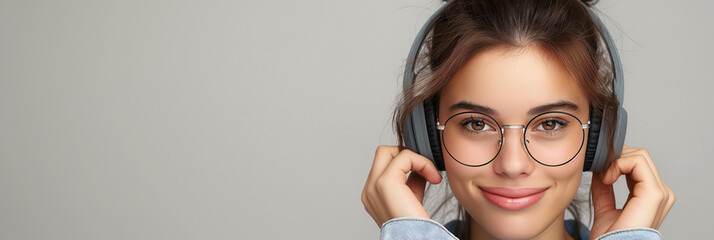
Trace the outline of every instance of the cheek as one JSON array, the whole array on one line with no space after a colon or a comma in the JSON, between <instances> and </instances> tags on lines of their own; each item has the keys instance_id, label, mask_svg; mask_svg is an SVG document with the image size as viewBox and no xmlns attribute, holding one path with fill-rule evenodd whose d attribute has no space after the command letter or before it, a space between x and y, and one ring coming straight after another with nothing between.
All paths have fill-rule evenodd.
<instances>
[{"instance_id":1,"label":"cheek","mask_svg":"<svg viewBox=\"0 0 714 240\"><path fill-rule=\"evenodd\" d=\"M452 159L447 154L445 157L445 163L446 176L450 187L454 195L464 207L486 204L485 199L481 199L481 197L476 186L485 182L493 182L494 180L498 180L498 176L495 175L490 164L480 167L471 167L465 166Z\"/></svg>"},{"instance_id":2,"label":"cheek","mask_svg":"<svg viewBox=\"0 0 714 240\"><path fill-rule=\"evenodd\" d=\"M548 167L545 170L548 176L553 179L557 183L562 181L566 182L570 182L575 180L579 181L582 174L582 170L584 162L584 153L579 156L567 164L557 167Z\"/></svg>"},{"instance_id":3,"label":"cheek","mask_svg":"<svg viewBox=\"0 0 714 240\"><path fill-rule=\"evenodd\" d=\"M579 156L567 164L559 167L547 167L541 168L543 173L543 177L552 182L553 186L549 194L544 200L542 209L536 210L537 214L536 215L544 216L543 220L550 220L563 213L573 200L577 193L580 186L583 173L582 168L584 160L584 153L583 156Z\"/></svg>"},{"instance_id":4,"label":"cheek","mask_svg":"<svg viewBox=\"0 0 714 240\"><path fill-rule=\"evenodd\" d=\"M553 180L557 190L562 197L557 200L564 202L566 207L572 199L572 197L576 194L580 184L582 176L582 170L584 162L584 153L579 156L567 164L562 166L549 169L548 174Z\"/></svg>"},{"instance_id":5,"label":"cheek","mask_svg":"<svg viewBox=\"0 0 714 240\"><path fill-rule=\"evenodd\" d=\"M562 166L556 167L547 167L544 172L550 178L551 178L555 185L559 187L563 194L568 194L562 196L569 196L574 195L577 191L582 177L585 155L585 145L576 157L570 162ZM587 143L587 132L586 134L584 142ZM572 199L566 199L568 202Z\"/></svg>"},{"instance_id":6,"label":"cheek","mask_svg":"<svg viewBox=\"0 0 714 240\"><path fill-rule=\"evenodd\" d=\"M454 193L458 195L460 191L465 191L468 187L470 183L476 179L483 178L484 175L487 175L486 169L490 168L488 165L480 167L470 167L462 165L446 155L444 161L445 168L447 175L449 183Z\"/></svg>"}]
</instances>

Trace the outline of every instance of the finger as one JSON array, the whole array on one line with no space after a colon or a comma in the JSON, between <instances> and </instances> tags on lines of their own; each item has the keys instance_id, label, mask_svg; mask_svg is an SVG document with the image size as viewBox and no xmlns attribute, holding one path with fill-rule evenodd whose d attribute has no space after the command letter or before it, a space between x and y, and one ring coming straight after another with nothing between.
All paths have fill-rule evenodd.
<instances>
[{"instance_id":1,"label":"finger","mask_svg":"<svg viewBox=\"0 0 714 240\"><path fill-rule=\"evenodd\" d=\"M388 218L387 214L384 210L384 204L381 204L381 199L374 199L380 195L374 195L376 181L389 163L399 152L399 148L396 146L386 146L382 145L382 146L377 147L373 164L365 184L362 194L362 200L366 210L380 227L382 222L387 221L384 219Z\"/></svg>"},{"instance_id":2,"label":"finger","mask_svg":"<svg viewBox=\"0 0 714 240\"><path fill-rule=\"evenodd\" d=\"M399 148L396 146L389 146L381 145L377 147L375 154L375 158L373 162L372 168L371 168L365 183L365 189L369 188L370 186L374 186L377 179L381 176L385 169L392 160L399 152Z\"/></svg>"},{"instance_id":3,"label":"finger","mask_svg":"<svg viewBox=\"0 0 714 240\"><path fill-rule=\"evenodd\" d=\"M442 178L435 166L430 160L409 150L403 150L392 160L384 171L383 176L384 177L406 184L406 174L412 171L416 172L431 183L436 184L441 182Z\"/></svg>"},{"instance_id":4,"label":"finger","mask_svg":"<svg viewBox=\"0 0 714 240\"><path fill-rule=\"evenodd\" d=\"M623 148L623 156L632 156L639 155L644 158L654 173L661 190L663 198L660 201L660 208L656 216L653 224L653 228L657 229L663 222L666 216L671 209L674 204L675 198L673 191L665 184L661 177L655 164L653 159L647 150L642 148L631 148L627 149ZM628 180L628 186L630 181Z\"/></svg>"},{"instance_id":5,"label":"finger","mask_svg":"<svg viewBox=\"0 0 714 240\"><path fill-rule=\"evenodd\" d=\"M419 201L419 202L423 202L424 193L425 189L426 181L422 176L415 172L411 172L407 180L407 185L411 190Z\"/></svg>"},{"instance_id":6,"label":"finger","mask_svg":"<svg viewBox=\"0 0 714 240\"><path fill-rule=\"evenodd\" d=\"M441 177L433 163L428 159L409 150L403 150L391 161L377 181L378 189L384 193L382 195L386 206L400 206L398 207L389 207L384 210L390 218L407 216L429 218L428 214L423 207L421 200L417 198L412 189L406 185L407 178L406 174L411 171L417 173L431 183L437 184L441 181Z\"/></svg>"},{"instance_id":7,"label":"finger","mask_svg":"<svg viewBox=\"0 0 714 240\"><path fill-rule=\"evenodd\" d=\"M390 219L398 217L416 217L429 218L428 214L417 197L414 193L417 189L412 190L409 186L406 185L407 178L406 174L413 170L423 176L428 180L434 183L440 183L441 177L433 163L424 157L409 150L400 150L395 147L379 147L373 168L365 188L368 188L368 198L372 198L370 206L374 209L375 215L377 215L376 221L378 225Z\"/></svg>"},{"instance_id":8,"label":"finger","mask_svg":"<svg viewBox=\"0 0 714 240\"><path fill-rule=\"evenodd\" d=\"M387 146L382 145L378 146L375 154L375 158L370 172L370 176L380 176L384 170L395 156L399 154L399 148L396 146Z\"/></svg>"},{"instance_id":9,"label":"finger","mask_svg":"<svg viewBox=\"0 0 714 240\"><path fill-rule=\"evenodd\" d=\"M592 181L591 186L591 191L595 216L596 216L600 213L610 211L616 209L616 205L613 187L612 185L604 184L602 180L603 173L593 173Z\"/></svg>"},{"instance_id":10,"label":"finger","mask_svg":"<svg viewBox=\"0 0 714 240\"><path fill-rule=\"evenodd\" d=\"M613 229L619 229L633 227L652 227L657 219L656 217L660 209L660 202L656 199L661 199L662 192L653 172L642 156L633 156L629 157L622 157L616 160L605 173L603 180L603 184L613 184L621 174L626 174L634 184L630 192L632 196L623 209L622 216L612 225Z\"/></svg>"},{"instance_id":11,"label":"finger","mask_svg":"<svg viewBox=\"0 0 714 240\"><path fill-rule=\"evenodd\" d=\"M644 186L654 189L659 189L659 187L656 176L644 157L640 155L633 155L629 156L623 156L615 160L608 169L604 172L603 183L608 184L613 184L622 174L630 175L631 179L637 183L645 183Z\"/></svg>"},{"instance_id":12,"label":"finger","mask_svg":"<svg viewBox=\"0 0 714 240\"><path fill-rule=\"evenodd\" d=\"M648 164L655 174L655 175L659 181L660 180L660 176L651 156L647 150L642 148L629 148L627 152L626 152L623 147L623 152L620 157L631 157L633 156L640 155L644 157Z\"/></svg>"},{"instance_id":13,"label":"finger","mask_svg":"<svg viewBox=\"0 0 714 240\"><path fill-rule=\"evenodd\" d=\"M655 217L653 225L658 226L659 222L663 220L666 215L666 210L668 202L669 194L670 190L669 189L662 180L651 156L647 150L642 148L631 148L629 152L623 156L630 157L634 157L643 159L648 165L653 172L663 197L660 202L660 208ZM634 181L628 177L628 187L632 192L633 190Z\"/></svg>"}]
</instances>

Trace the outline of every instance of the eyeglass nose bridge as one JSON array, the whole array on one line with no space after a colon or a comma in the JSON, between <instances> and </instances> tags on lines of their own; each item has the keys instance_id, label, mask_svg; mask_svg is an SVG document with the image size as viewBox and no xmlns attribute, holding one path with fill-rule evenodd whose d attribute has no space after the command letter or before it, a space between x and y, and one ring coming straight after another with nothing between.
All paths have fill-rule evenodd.
<instances>
[{"instance_id":1,"label":"eyeglass nose bridge","mask_svg":"<svg viewBox=\"0 0 714 240\"><path fill-rule=\"evenodd\" d=\"M498 141L499 145L502 145L505 140L505 129L522 129L522 137L524 142L522 143L527 144L530 142L526 139L525 138L525 130L526 126L524 125L503 125L501 129L501 136L502 136L501 140Z\"/></svg>"}]
</instances>

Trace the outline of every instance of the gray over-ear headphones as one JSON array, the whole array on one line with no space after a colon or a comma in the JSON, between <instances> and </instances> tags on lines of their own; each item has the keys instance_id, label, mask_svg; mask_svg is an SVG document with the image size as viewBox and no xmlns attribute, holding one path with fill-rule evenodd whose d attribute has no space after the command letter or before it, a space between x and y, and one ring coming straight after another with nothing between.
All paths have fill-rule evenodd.
<instances>
[{"instance_id":1,"label":"gray over-ear headphones","mask_svg":"<svg viewBox=\"0 0 714 240\"><path fill-rule=\"evenodd\" d=\"M607 133L614 126L613 146L616 158L620 156L624 142L627 124L627 112L622 106L624 98L624 82L621 62L615 44L605 26L593 11L586 6L591 17L603 34L602 38L606 44L614 70L614 76L613 87L617 98L619 102L616 125L612 126L601 121L606 115L612 114L604 111L600 113L590 113L590 124L588 141L586 145L584 171L600 172L606 163L609 143L607 137ZM441 144L440 137L436 128L438 115L434 101L426 101L416 106L407 118L404 126L403 135L405 147L433 161L440 171L445 170L443 157L441 153ZM417 57L422 44L432 27L435 20L452 1L445 4L432 15L421 29L413 43L409 53L405 69L403 85L404 89L409 88L415 80L416 74L414 70Z\"/></svg>"}]
</instances>

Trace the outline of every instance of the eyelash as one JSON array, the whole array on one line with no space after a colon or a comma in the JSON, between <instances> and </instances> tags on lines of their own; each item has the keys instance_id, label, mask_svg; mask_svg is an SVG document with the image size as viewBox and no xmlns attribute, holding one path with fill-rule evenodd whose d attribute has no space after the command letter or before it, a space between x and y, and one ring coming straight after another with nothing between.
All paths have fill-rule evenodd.
<instances>
[{"instance_id":1,"label":"eyelash","mask_svg":"<svg viewBox=\"0 0 714 240\"><path fill-rule=\"evenodd\" d=\"M547 118L549 119L544 119L538 122L537 126L535 131L538 131L546 133L544 134L552 135L556 133L557 132L564 131L564 128L569 124L568 122L561 119L553 118ZM549 121L553 121L557 124L556 126L557 128L553 130L544 130L546 129L540 130L536 129L542 127L542 123Z\"/></svg>"},{"instance_id":2,"label":"eyelash","mask_svg":"<svg viewBox=\"0 0 714 240\"><path fill-rule=\"evenodd\" d=\"M539 131L549 135L553 135L557 132L564 131L564 128L568 126L568 122L560 119L554 118L550 118L548 119L544 119L540 121L535 125L536 127L534 131ZM470 130L468 125L476 121L481 121L487 126L492 129L494 129L492 126L482 119L470 118L462 121L460 124L464 130L469 134L473 134L478 135L485 131L483 130ZM556 126L557 128L553 130L538 130L542 125L545 121L553 121L557 124Z\"/></svg>"},{"instance_id":3,"label":"eyelash","mask_svg":"<svg viewBox=\"0 0 714 240\"><path fill-rule=\"evenodd\" d=\"M470 124L476 121L480 121L483 122L484 125L487 126L492 129L496 129L482 119L479 118L479 119L471 117L472 118L464 119L460 124L465 132L466 131L467 134L479 135L486 131L484 130L470 130L468 126L468 124Z\"/></svg>"}]
</instances>

